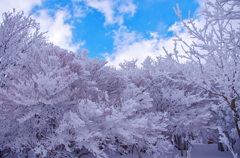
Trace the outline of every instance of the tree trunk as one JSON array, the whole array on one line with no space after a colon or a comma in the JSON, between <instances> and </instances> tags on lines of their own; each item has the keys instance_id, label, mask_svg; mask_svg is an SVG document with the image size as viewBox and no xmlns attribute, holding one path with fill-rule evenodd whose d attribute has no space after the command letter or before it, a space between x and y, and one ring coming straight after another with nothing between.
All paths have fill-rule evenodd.
<instances>
[{"instance_id":1,"label":"tree trunk","mask_svg":"<svg viewBox=\"0 0 240 158\"><path fill-rule=\"evenodd\" d=\"M188 143L189 145L188 141L184 141L184 150L188 150Z\"/></svg>"},{"instance_id":2,"label":"tree trunk","mask_svg":"<svg viewBox=\"0 0 240 158\"><path fill-rule=\"evenodd\" d=\"M237 131L239 139L240 139L240 131L239 122L240 118L236 108L236 99L232 99L230 106L231 109L234 113L234 121L235 127Z\"/></svg>"},{"instance_id":3,"label":"tree trunk","mask_svg":"<svg viewBox=\"0 0 240 158\"><path fill-rule=\"evenodd\" d=\"M175 146L179 151L180 149L180 143L181 139L180 141L180 136L174 135L174 142Z\"/></svg>"},{"instance_id":4,"label":"tree trunk","mask_svg":"<svg viewBox=\"0 0 240 158\"><path fill-rule=\"evenodd\" d=\"M185 156L183 154L183 148L181 148L181 156Z\"/></svg>"},{"instance_id":5,"label":"tree trunk","mask_svg":"<svg viewBox=\"0 0 240 158\"><path fill-rule=\"evenodd\" d=\"M218 144L218 150L222 151L223 153L224 149L223 144L220 142Z\"/></svg>"}]
</instances>

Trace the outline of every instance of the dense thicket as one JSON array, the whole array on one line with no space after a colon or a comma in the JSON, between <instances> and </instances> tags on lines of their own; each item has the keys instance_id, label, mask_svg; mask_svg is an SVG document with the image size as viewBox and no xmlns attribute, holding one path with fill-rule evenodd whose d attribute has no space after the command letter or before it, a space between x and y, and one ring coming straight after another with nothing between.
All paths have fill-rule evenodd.
<instances>
[{"instance_id":1,"label":"dense thicket","mask_svg":"<svg viewBox=\"0 0 240 158\"><path fill-rule=\"evenodd\" d=\"M87 57L86 51L75 53L67 51L47 42L43 33L39 33L39 26L30 16L26 17L22 12L8 12L3 14L3 21L0 27L0 151L0 157L80 157L89 152L94 154L98 157L108 157L105 152L109 150L127 154L130 150L145 151L156 157L174 147L182 150L186 149L191 138L206 143L210 140L225 143L233 153L240 151L240 122L239 118L240 110L240 72L239 68L240 56L240 31L239 27L240 9L240 2L232 0L228 1L218 0L214 3L206 2L207 7L204 11L205 23L202 28L197 28L193 19L186 21L181 19L180 10L176 11L183 25L195 41L191 44L187 43L179 37L177 41L183 44L184 54L180 54L176 49L165 57L160 56L154 60L149 57L142 63L142 67L136 67L136 61L127 61L121 64L119 70L105 65L105 61L98 59L92 59ZM178 62L180 57L188 58L186 63Z\"/></svg>"}]
</instances>

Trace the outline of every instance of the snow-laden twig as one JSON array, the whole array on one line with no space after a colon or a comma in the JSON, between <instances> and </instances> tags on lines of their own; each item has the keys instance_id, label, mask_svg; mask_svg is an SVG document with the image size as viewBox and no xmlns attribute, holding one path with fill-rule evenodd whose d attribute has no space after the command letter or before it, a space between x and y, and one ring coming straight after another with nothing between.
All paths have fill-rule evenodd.
<instances>
[{"instance_id":1,"label":"snow-laden twig","mask_svg":"<svg viewBox=\"0 0 240 158\"><path fill-rule=\"evenodd\" d=\"M175 157L176 158L180 158L178 153Z\"/></svg>"},{"instance_id":2,"label":"snow-laden twig","mask_svg":"<svg viewBox=\"0 0 240 158\"><path fill-rule=\"evenodd\" d=\"M223 131L221 127L218 127L219 132L220 136L219 135L220 142L225 144L226 145L233 156L233 158L238 158L238 154L236 153L234 153L234 151L230 144L229 140L226 135Z\"/></svg>"},{"instance_id":3,"label":"snow-laden twig","mask_svg":"<svg viewBox=\"0 0 240 158\"><path fill-rule=\"evenodd\" d=\"M189 147L188 151L187 149L187 158L191 158L191 153L192 147Z\"/></svg>"}]
</instances>

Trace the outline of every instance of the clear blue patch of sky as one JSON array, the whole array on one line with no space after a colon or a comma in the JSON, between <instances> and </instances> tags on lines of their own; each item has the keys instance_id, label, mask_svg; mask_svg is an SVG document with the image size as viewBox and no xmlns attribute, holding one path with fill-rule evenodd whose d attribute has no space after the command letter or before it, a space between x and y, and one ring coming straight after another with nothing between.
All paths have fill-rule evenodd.
<instances>
[{"instance_id":1,"label":"clear blue patch of sky","mask_svg":"<svg viewBox=\"0 0 240 158\"><path fill-rule=\"evenodd\" d=\"M140 34L145 38L149 38L149 31L153 32L157 32L163 37L172 36L172 33L167 31L169 27L179 20L175 13L173 9L176 5L178 3L183 13L182 13L184 18L187 18L188 14L188 11L191 11L192 15L199 6L194 0L136 0L134 1L137 6L136 12L133 17L125 16L124 25L131 31L135 31ZM118 29L117 25L104 26L105 18L103 14L94 9L90 9L87 13L85 17L79 18L72 17L68 22L73 26L73 44L81 41L85 41L85 46L81 47L86 49L90 52L88 57L102 57L101 54L106 53L113 53L114 47L113 31ZM42 6L33 8L33 13L40 9L47 9L54 10L67 7L72 15L74 12L73 7L73 3L69 0L45 0ZM82 3L78 3L78 5L84 5L83 1Z\"/></svg>"},{"instance_id":2,"label":"clear blue patch of sky","mask_svg":"<svg viewBox=\"0 0 240 158\"><path fill-rule=\"evenodd\" d=\"M84 40L86 44L82 47L89 51L89 57L102 57L101 54L109 52L111 52L113 48L113 41L112 37L113 35L112 31L113 27L109 28L109 26L104 26L105 19L103 15L99 12L95 10L93 10L87 14L86 17L79 22L75 23L74 29L73 30L74 40Z\"/></svg>"},{"instance_id":3,"label":"clear blue patch of sky","mask_svg":"<svg viewBox=\"0 0 240 158\"><path fill-rule=\"evenodd\" d=\"M41 9L56 10L60 8L58 7L63 7L69 4L70 1L64 0L45 0L43 1L41 6L35 6L32 10L33 13L38 13L36 12Z\"/></svg>"},{"instance_id":4,"label":"clear blue patch of sky","mask_svg":"<svg viewBox=\"0 0 240 158\"><path fill-rule=\"evenodd\" d=\"M176 21L180 21L175 13L173 8L176 7L176 4L180 4L179 5L183 12L183 18L187 18L188 16L188 11L190 11L192 16L193 15L195 11L199 6L194 0L144 0L142 1L138 1L137 5L138 7L134 17L130 19L125 20L125 25L132 29L133 30L140 32L144 35L147 36L148 31L155 32L157 32L163 36L169 36L172 34L168 32L167 33L168 28L173 25Z\"/></svg>"}]
</instances>

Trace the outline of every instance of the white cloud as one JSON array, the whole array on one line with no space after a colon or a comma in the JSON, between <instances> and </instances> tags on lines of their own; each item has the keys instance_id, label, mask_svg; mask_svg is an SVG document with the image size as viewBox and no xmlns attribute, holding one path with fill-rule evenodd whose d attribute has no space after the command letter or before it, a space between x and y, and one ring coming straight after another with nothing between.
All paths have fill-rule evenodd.
<instances>
[{"instance_id":1,"label":"white cloud","mask_svg":"<svg viewBox=\"0 0 240 158\"><path fill-rule=\"evenodd\" d=\"M109 65L114 65L112 66L118 67L118 64L122 62L124 62L124 60L127 60L138 59L138 64L140 64L147 56L154 57L155 57L158 51L155 49L154 48L157 43L157 41L156 39L152 39L150 40L142 40L138 42L136 42L130 45L126 45L121 48L122 49L117 49L115 53L111 55L106 55L105 57L108 62Z\"/></svg>"},{"instance_id":2,"label":"white cloud","mask_svg":"<svg viewBox=\"0 0 240 158\"><path fill-rule=\"evenodd\" d=\"M42 0L0 0L0 15L4 14L3 13L8 11L12 11L14 7L16 10L17 11L21 11L23 10L26 15L28 15L33 7L38 6L36 5L40 5L42 4ZM2 16L1 16L0 17L0 21L2 21Z\"/></svg>"},{"instance_id":3,"label":"white cloud","mask_svg":"<svg viewBox=\"0 0 240 158\"><path fill-rule=\"evenodd\" d=\"M105 58L108 62L108 65L110 65L114 66L118 68L120 63L124 62L126 60L138 59L137 65L140 66L143 61L149 56L154 59L156 57L161 55L165 55L164 51L162 47L164 47L168 50L172 51L174 47L174 43L173 38L165 39L161 39L157 38L160 36L156 33L152 33L151 31L151 37L150 39L146 39L142 38L137 40L139 41L132 42L131 44L127 44L120 46L122 47L117 47L115 53L111 54L105 54Z\"/></svg>"},{"instance_id":4,"label":"white cloud","mask_svg":"<svg viewBox=\"0 0 240 158\"><path fill-rule=\"evenodd\" d=\"M52 42L56 45L61 46L59 47L64 48L74 52L78 50L79 48L83 43L83 42L72 44L73 43L72 39L73 39L72 29L73 27L69 24L65 22L71 17L67 10L58 10L54 12L54 16L50 16L50 10L40 10L39 13L39 15L34 17L36 20L36 21L40 23L41 31L44 32L48 31L47 34L46 34L50 42Z\"/></svg>"},{"instance_id":5,"label":"white cloud","mask_svg":"<svg viewBox=\"0 0 240 158\"><path fill-rule=\"evenodd\" d=\"M78 18L82 18L86 16L87 12L87 9L83 8L83 6L75 4L74 2L73 4L73 8L74 14L73 12L74 15L73 16Z\"/></svg>"},{"instance_id":6,"label":"white cloud","mask_svg":"<svg viewBox=\"0 0 240 158\"><path fill-rule=\"evenodd\" d=\"M168 31L170 31L176 34L181 34L179 33L184 32L184 28L181 22L176 22L170 27L169 27Z\"/></svg>"},{"instance_id":7,"label":"white cloud","mask_svg":"<svg viewBox=\"0 0 240 158\"><path fill-rule=\"evenodd\" d=\"M164 38L160 36L161 30L159 32L149 32L150 37L148 38L144 38L139 35L134 31L130 32L125 28L117 32L115 32L114 41L115 39L115 52L112 54L106 54L104 55L106 60L107 60L109 65L112 65L116 67L119 67L119 63L125 62L123 61L126 60L138 59L137 65L140 66L147 56L154 58L161 55L162 56L166 55L164 50L163 47L169 52L167 53L172 53L174 50L174 39L176 39L176 37L170 37ZM169 27L168 31L170 31L184 39L187 43L191 44L193 40L189 35L180 22L176 22L170 27ZM196 27L200 27L204 25L204 19L199 18L196 22ZM183 54L183 51L180 44L178 44L177 47L179 54ZM199 0L200 5L201 9L204 6L201 0ZM200 9L196 10L199 11ZM161 24L161 22L158 23Z\"/></svg>"},{"instance_id":8,"label":"white cloud","mask_svg":"<svg viewBox=\"0 0 240 158\"><path fill-rule=\"evenodd\" d=\"M140 66L143 61L149 56L154 59L155 57L160 56L164 56L166 55L165 51L166 49L169 53L173 53L174 49L174 42L175 36L171 37L163 38L159 33L155 32L149 32L150 37L148 38L144 38L136 32L134 31L130 32L126 27L122 27L120 30L115 32L114 40L115 48L115 52L112 54L104 54L105 58L108 62L108 65L111 65L116 67L119 68L119 63L121 63L125 61L126 60L138 59L137 65ZM176 23L169 27L168 31L172 31L175 34L182 38L186 43L190 44L195 40L191 38L187 32L187 31L180 22L174 22ZM204 19L198 19L195 21L195 25L198 29L204 25ZM179 45L178 43L177 47L179 54L183 54L183 51L180 43ZM183 58L182 61L186 61ZM164 46L165 50L163 48Z\"/></svg>"},{"instance_id":9,"label":"white cloud","mask_svg":"<svg viewBox=\"0 0 240 158\"><path fill-rule=\"evenodd\" d=\"M138 34L134 31L130 32L127 28L128 27L122 26L117 30L113 31L114 33L114 37L113 35L114 40L114 44L116 48L117 49L121 49L121 47L123 47L127 45L130 45L139 40L142 38L141 35Z\"/></svg>"},{"instance_id":10,"label":"white cloud","mask_svg":"<svg viewBox=\"0 0 240 158\"><path fill-rule=\"evenodd\" d=\"M122 25L124 21L124 16L127 15L133 16L136 10L136 6L133 2L133 0L124 0L126 1L118 0L73 0L76 1L84 1L87 6L93 8L97 10L103 14L105 18L105 22L104 25L108 25L115 24Z\"/></svg>"},{"instance_id":11,"label":"white cloud","mask_svg":"<svg viewBox=\"0 0 240 158\"><path fill-rule=\"evenodd\" d=\"M146 38L138 39L138 41L133 42L130 44L121 45L121 47L117 46L114 53L112 54L104 54L105 58L108 62L108 65L111 65L115 67L119 68L119 63L123 63L125 60L129 61L133 59L138 59L137 64L139 66L141 66L141 63L149 56L153 59L154 59L159 56L165 56L166 54L163 48L164 47L168 52L169 53L173 53L174 49L174 41L175 37L163 38L158 38L161 36L155 32L150 32L150 34L151 38L147 39ZM191 43L193 40L189 35L188 33L184 32L177 34L187 42L187 43ZM180 54L184 53L183 52L183 51L180 44L176 46ZM183 63L186 60L182 59L181 59Z\"/></svg>"},{"instance_id":12,"label":"white cloud","mask_svg":"<svg viewBox=\"0 0 240 158\"><path fill-rule=\"evenodd\" d=\"M120 13L125 13L123 14L128 13L132 16L135 14L136 10L136 5L134 4L133 3L131 0L126 0L125 3L120 4L120 5L119 9L118 9Z\"/></svg>"},{"instance_id":13,"label":"white cloud","mask_svg":"<svg viewBox=\"0 0 240 158\"><path fill-rule=\"evenodd\" d=\"M100 12L104 14L106 22L104 23L109 24L115 23L114 14L113 2L109 0L87 0L87 5L98 10Z\"/></svg>"},{"instance_id":14,"label":"white cloud","mask_svg":"<svg viewBox=\"0 0 240 158\"><path fill-rule=\"evenodd\" d=\"M140 66L141 64L147 56L154 58L160 55L165 55L163 47L169 52L167 53L173 53L174 49L174 40L177 37L161 38L158 33L154 32L150 32L150 38L143 38L138 36L135 31L129 32L126 28L118 32L115 32L115 42L116 48L114 54L105 54L105 58L108 62L108 64L116 67L120 67L118 65L126 60L138 59L137 65ZM181 22L176 22L170 27L169 27L168 31L172 31L173 33L181 38L190 46L193 42L198 43L198 40L191 37L187 31L183 26ZM194 22L194 26L199 29L203 28L205 27L206 19L200 15ZM240 24L238 19L231 21L231 25L234 29L238 29ZM184 53L182 47L187 50L185 45L178 43L177 48L179 55ZM201 7L197 10L198 12L206 6L202 2L200 5ZM216 25L214 29L219 30L218 25ZM198 50L202 53L206 52L203 50ZM179 59L183 62L187 59ZM193 28L193 26L186 24L191 28ZM196 51L199 48L195 48ZM187 22L187 20L184 21ZM203 1L198 1L201 2Z\"/></svg>"},{"instance_id":15,"label":"white cloud","mask_svg":"<svg viewBox=\"0 0 240 158\"><path fill-rule=\"evenodd\" d=\"M72 39L73 39L72 29L73 27L69 24L65 22L71 18L71 16L66 9L60 9L62 10L58 10L54 11L54 16L49 16L51 11L47 10L40 10L38 11L38 15L34 14L33 17L39 24L40 22L41 31L44 32L48 31L49 32L45 35L48 37L49 41L54 43L54 44L66 49L76 52L79 48L83 43L83 42L72 44L73 43ZM34 7L38 5L41 6L43 0L0 0L0 14L7 11L12 11L14 7L17 11L24 11L25 15L28 15ZM0 20L1 22L2 20L2 16L1 15ZM78 12L79 16L80 12Z\"/></svg>"}]
</instances>

